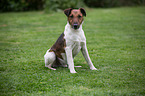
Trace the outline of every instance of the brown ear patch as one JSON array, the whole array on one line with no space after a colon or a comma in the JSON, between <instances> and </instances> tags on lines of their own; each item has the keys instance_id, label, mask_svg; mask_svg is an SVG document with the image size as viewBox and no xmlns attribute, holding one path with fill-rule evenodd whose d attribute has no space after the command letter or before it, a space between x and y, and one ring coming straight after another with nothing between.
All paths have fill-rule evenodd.
<instances>
[{"instance_id":1,"label":"brown ear patch","mask_svg":"<svg viewBox=\"0 0 145 96\"><path fill-rule=\"evenodd\" d=\"M81 12L83 15L84 16L86 16L86 12L84 8L79 8Z\"/></svg>"},{"instance_id":2,"label":"brown ear patch","mask_svg":"<svg viewBox=\"0 0 145 96\"><path fill-rule=\"evenodd\" d=\"M72 8L69 8L64 10L64 14L68 17L70 14L72 10Z\"/></svg>"}]
</instances>

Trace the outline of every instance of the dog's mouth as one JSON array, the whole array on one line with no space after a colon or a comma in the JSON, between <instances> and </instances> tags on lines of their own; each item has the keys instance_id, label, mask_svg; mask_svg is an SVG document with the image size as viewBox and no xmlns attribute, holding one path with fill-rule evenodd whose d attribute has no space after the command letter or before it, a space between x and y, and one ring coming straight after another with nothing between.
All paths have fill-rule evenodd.
<instances>
[{"instance_id":1,"label":"dog's mouth","mask_svg":"<svg viewBox=\"0 0 145 96\"><path fill-rule=\"evenodd\" d=\"M79 25L78 24L74 24L73 23L72 28L76 30L79 29Z\"/></svg>"}]
</instances>

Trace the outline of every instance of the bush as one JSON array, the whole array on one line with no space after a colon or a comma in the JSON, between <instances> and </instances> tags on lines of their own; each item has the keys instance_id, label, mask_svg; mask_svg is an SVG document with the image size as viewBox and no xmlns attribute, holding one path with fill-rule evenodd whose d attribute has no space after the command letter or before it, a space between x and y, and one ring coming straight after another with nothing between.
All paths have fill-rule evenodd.
<instances>
[{"instance_id":1,"label":"bush","mask_svg":"<svg viewBox=\"0 0 145 96\"><path fill-rule=\"evenodd\" d=\"M84 0L85 4L89 7L112 7L125 6L141 5L145 5L145 0Z\"/></svg>"},{"instance_id":2,"label":"bush","mask_svg":"<svg viewBox=\"0 0 145 96\"><path fill-rule=\"evenodd\" d=\"M75 8L84 7L84 3L83 0L46 0L45 7L45 11L48 12L54 11L63 10L67 8Z\"/></svg>"},{"instance_id":3,"label":"bush","mask_svg":"<svg viewBox=\"0 0 145 96\"><path fill-rule=\"evenodd\" d=\"M15 11L25 11L34 10L38 10L43 9L43 7L45 0L0 0L0 12Z\"/></svg>"},{"instance_id":4,"label":"bush","mask_svg":"<svg viewBox=\"0 0 145 96\"><path fill-rule=\"evenodd\" d=\"M61 9L62 10L66 9L67 8L75 8L84 7L86 5L89 7L111 7L126 6L141 5L145 5L145 0L0 0L0 12L15 11L25 11L36 10L40 10L45 9L46 12L57 11Z\"/></svg>"}]
</instances>

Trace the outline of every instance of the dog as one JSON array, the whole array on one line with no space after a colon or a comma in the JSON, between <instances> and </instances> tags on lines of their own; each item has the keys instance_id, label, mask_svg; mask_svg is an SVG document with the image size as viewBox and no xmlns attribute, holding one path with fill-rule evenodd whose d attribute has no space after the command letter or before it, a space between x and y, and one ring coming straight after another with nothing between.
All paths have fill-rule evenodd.
<instances>
[{"instance_id":1,"label":"dog","mask_svg":"<svg viewBox=\"0 0 145 96\"><path fill-rule=\"evenodd\" d=\"M64 14L67 16L67 24L66 24L64 32L63 32L52 47L48 50L44 56L45 62L45 67L48 67L49 69L56 70L54 67L60 67L58 66L67 67L68 64L68 67L71 73L76 73L73 58L79 53L80 49L82 53L89 66L91 70L97 70L94 66L89 56L86 44L86 38L84 34L84 32L82 28L83 20L84 22L84 17L86 17L86 12L83 8L75 9L69 8L64 10Z\"/></svg>"}]
</instances>

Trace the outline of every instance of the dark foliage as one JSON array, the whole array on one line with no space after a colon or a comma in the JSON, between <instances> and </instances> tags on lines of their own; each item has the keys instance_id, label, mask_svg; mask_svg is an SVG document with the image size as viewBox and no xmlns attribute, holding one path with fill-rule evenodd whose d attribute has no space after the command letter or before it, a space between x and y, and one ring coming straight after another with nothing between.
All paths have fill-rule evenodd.
<instances>
[{"instance_id":1,"label":"dark foliage","mask_svg":"<svg viewBox=\"0 0 145 96\"><path fill-rule=\"evenodd\" d=\"M62 10L66 9L67 8L75 8L84 7L85 4L84 4L83 0L46 0L45 7L45 11L48 12L53 11L57 11L61 9Z\"/></svg>"},{"instance_id":2,"label":"dark foliage","mask_svg":"<svg viewBox=\"0 0 145 96\"><path fill-rule=\"evenodd\" d=\"M43 8L45 1L46 0L0 0L0 12L16 11L25 11L34 10L38 10L43 9Z\"/></svg>"},{"instance_id":3,"label":"dark foliage","mask_svg":"<svg viewBox=\"0 0 145 96\"><path fill-rule=\"evenodd\" d=\"M0 12L4 12L17 11L25 11L36 10L40 10L45 9L46 12L54 11L63 10L67 8L75 8L84 7L86 5L89 7L103 7L105 8L110 7L127 6L141 5L145 5L145 0L0 0Z\"/></svg>"},{"instance_id":4,"label":"dark foliage","mask_svg":"<svg viewBox=\"0 0 145 96\"><path fill-rule=\"evenodd\" d=\"M109 7L113 7L124 6L128 6L141 5L145 5L145 0L84 0L85 4L89 7L107 7L105 8Z\"/></svg>"}]
</instances>

